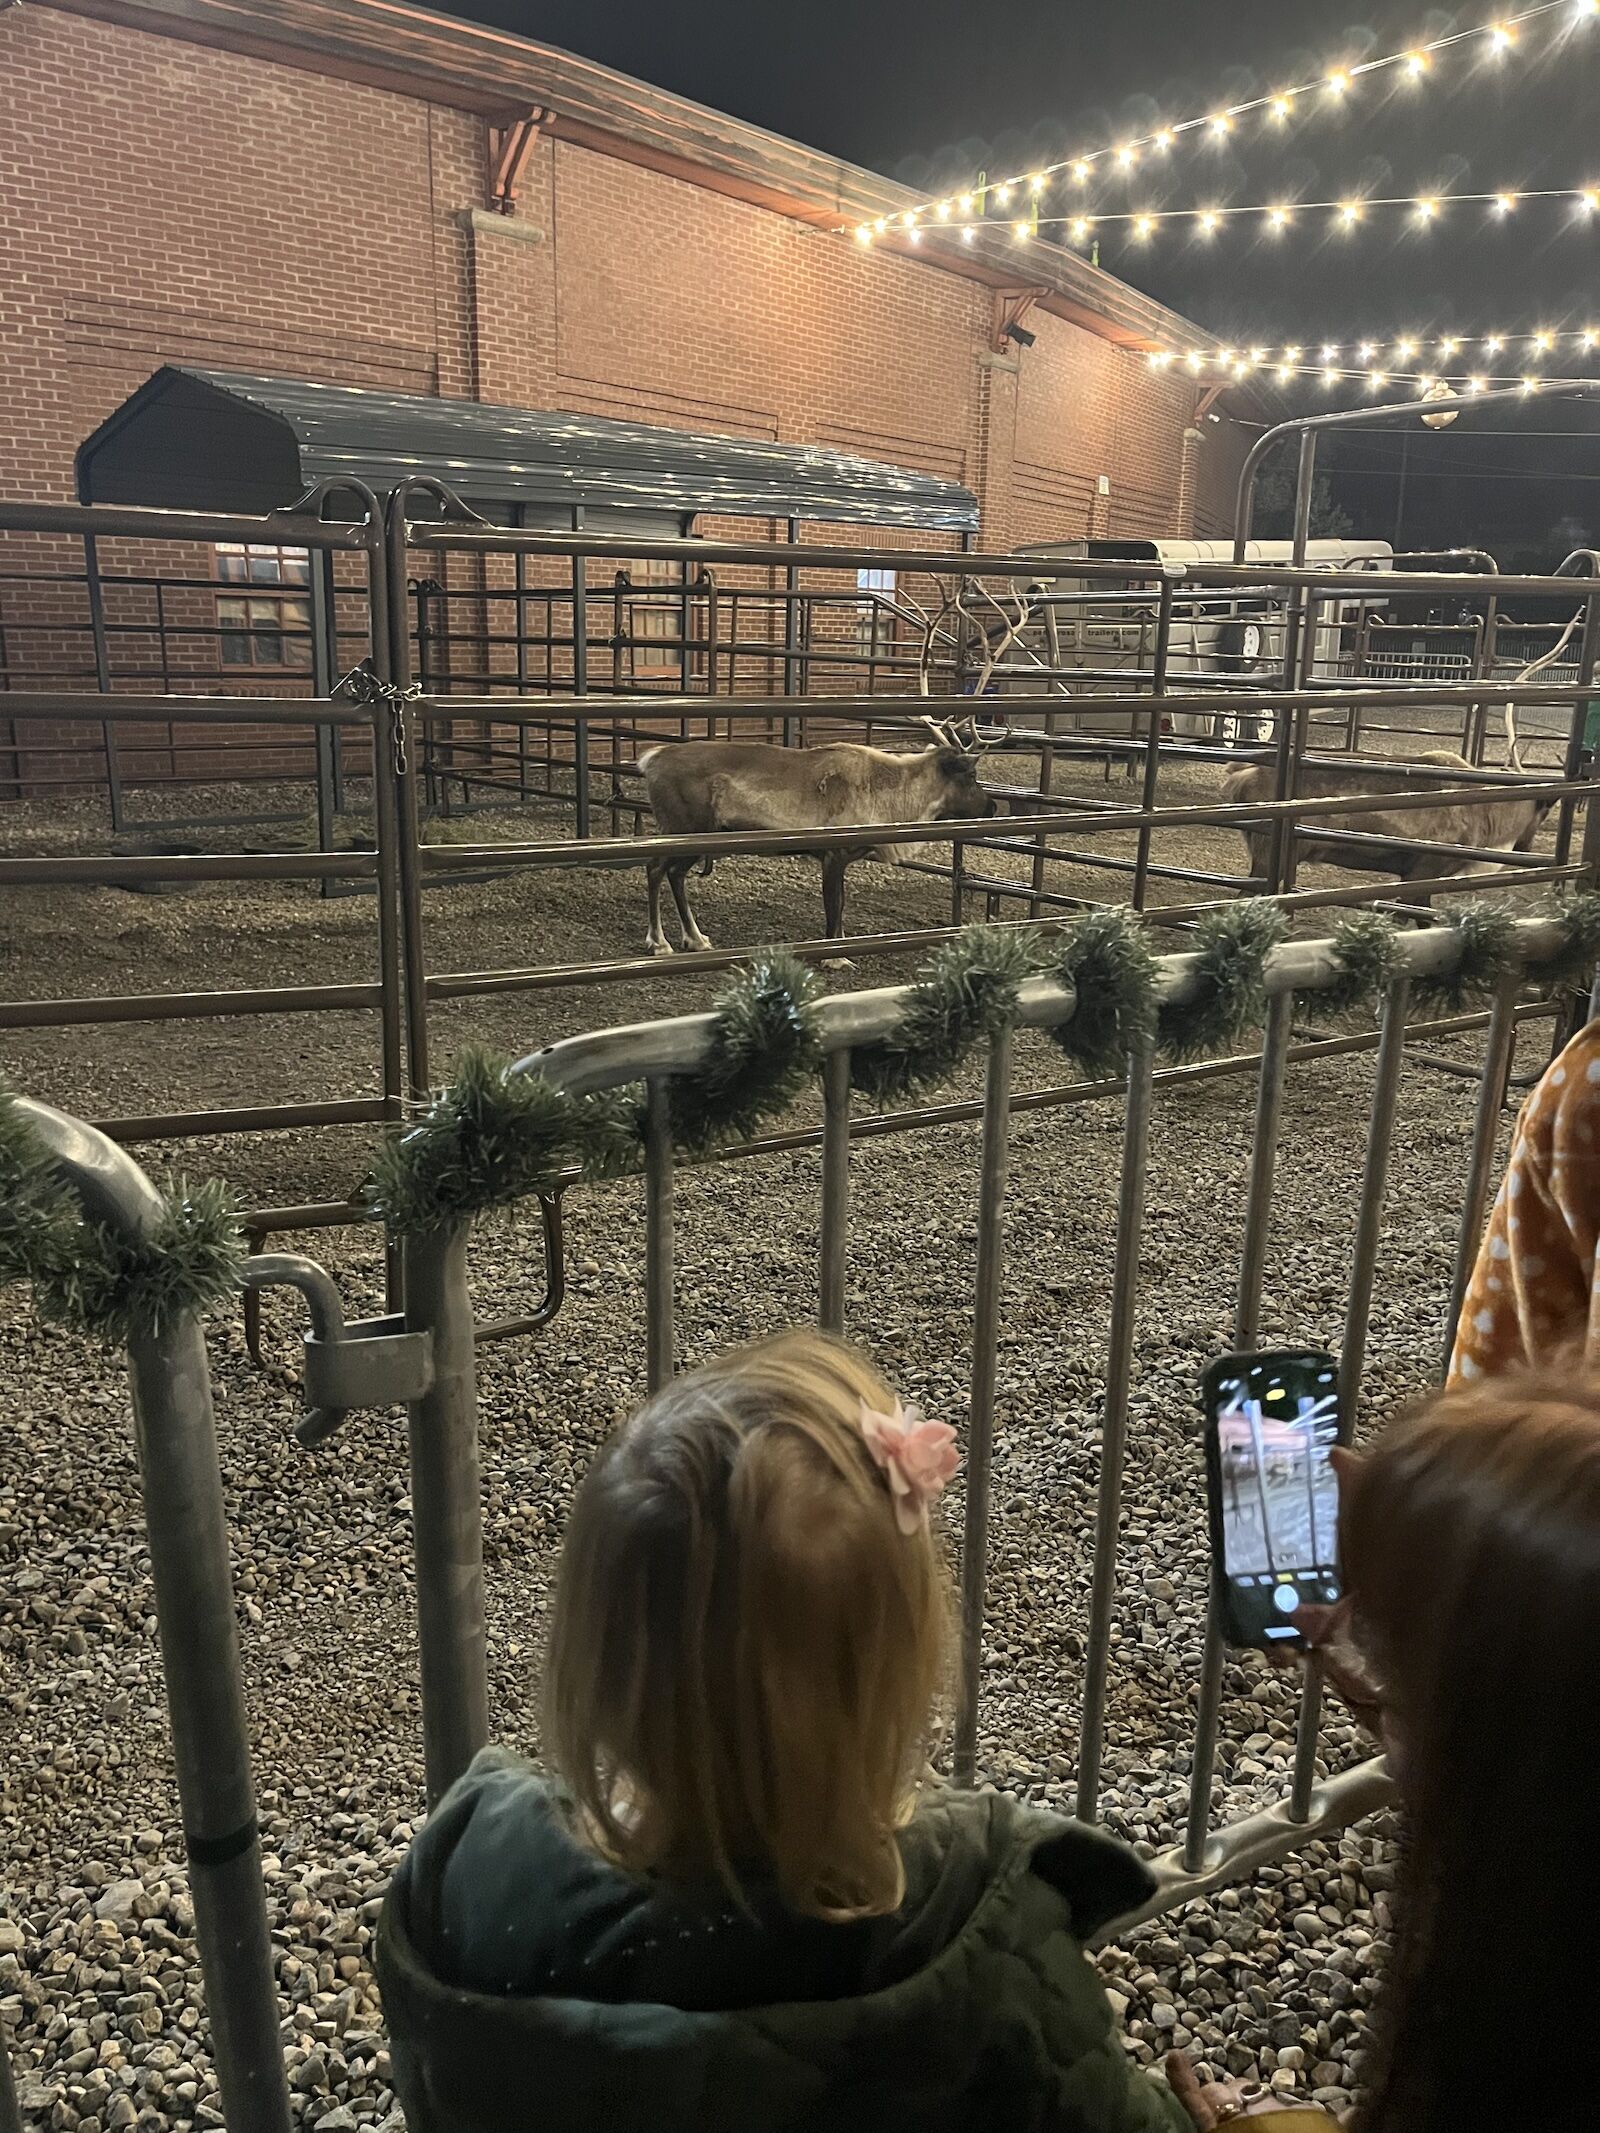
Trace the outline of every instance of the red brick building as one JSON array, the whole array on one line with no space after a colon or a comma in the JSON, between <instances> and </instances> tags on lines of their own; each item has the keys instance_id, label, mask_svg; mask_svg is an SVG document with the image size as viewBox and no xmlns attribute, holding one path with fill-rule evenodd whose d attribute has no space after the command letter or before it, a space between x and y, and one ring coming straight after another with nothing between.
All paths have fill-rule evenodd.
<instances>
[{"instance_id":1,"label":"red brick building","mask_svg":"<svg viewBox=\"0 0 1600 2133\"><path fill-rule=\"evenodd\" d=\"M893 212L911 198L889 182L567 54L381 0L31 0L0 12L0 389L5 498L69 498L76 446L164 363L547 409L838 450L961 483L976 496L985 548L1090 534L1225 532L1246 432L1223 410L1207 421L1195 381L1148 365L1143 351L1182 336L1173 314L1072 254L985 231L976 244L855 244L839 225ZM1031 346L1004 337L1009 320L1025 323ZM219 582L243 565L216 558Z\"/></svg>"},{"instance_id":2,"label":"red brick building","mask_svg":"<svg viewBox=\"0 0 1600 2133\"><path fill-rule=\"evenodd\" d=\"M376 0L35 0L0 14L0 381L7 495L68 496L75 445L164 361L585 412L843 449L961 480L979 496L984 546L1094 532L1216 532L1228 523L1236 431L1210 424L1186 485L1185 446L1199 387L1146 365L1138 350L1174 336L1172 314L1070 254L1029 247L1031 348L997 347L1008 292L1020 288L1016 247L1003 235L972 249L864 250L830 232L902 201L887 182L557 51Z\"/></svg>"}]
</instances>

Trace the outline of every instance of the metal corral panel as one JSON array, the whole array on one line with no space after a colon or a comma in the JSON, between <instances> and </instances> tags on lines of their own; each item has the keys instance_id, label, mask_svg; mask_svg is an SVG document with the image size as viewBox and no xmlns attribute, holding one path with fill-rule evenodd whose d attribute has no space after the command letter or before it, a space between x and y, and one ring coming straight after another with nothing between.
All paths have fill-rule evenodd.
<instances>
[{"instance_id":1,"label":"metal corral panel","mask_svg":"<svg viewBox=\"0 0 1600 2133\"><path fill-rule=\"evenodd\" d=\"M975 530L978 516L975 496L956 482L823 449L687 432L586 416L372 391L340 386L165 365L78 448L75 477L81 501L253 513L289 504L311 482L346 476L384 493L408 475L434 475L491 516L564 526L573 504L617 510L814 520L947 531Z\"/></svg>"}]
</instances>

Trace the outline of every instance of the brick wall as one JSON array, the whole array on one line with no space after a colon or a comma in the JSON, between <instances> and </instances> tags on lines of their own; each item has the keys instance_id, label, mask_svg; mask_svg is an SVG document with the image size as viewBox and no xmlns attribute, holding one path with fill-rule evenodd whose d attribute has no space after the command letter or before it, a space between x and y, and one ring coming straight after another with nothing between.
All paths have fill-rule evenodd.
<instances>
[{"instance_id":1,"label":"brick wall","mask_svg":"<svg viewBox=\"0 0 1600 2133\"><path fill-rule=\"evenodd\" d=\"M0 378L9 447L0 486L9 497L67 498L75 445L165 360L574 410L839 448L962 480L981 498L985 547L1088 532L1100 475L1110 479L1099 509L1114 533L1176 533L1184 432L1194 418L1195 386L1066 322L1034 314L1035 345L1014 358L990 355L994 299L984 287L920 263L845 244L775 214L557 139L537 143L524 178L516 233L469 213L486 205L487 131L477 118L414 98L35 6L0 14L0 192ZM1224 526L1242 439L1228 424L1207 426L1194 481L1194 531ZM73 568L71 552L35 540L0 546L0 570L26 555ZM0 586L0 628L19 619L18 589ZM207 567L192 550L176 564L183 576Z\"/></svg>"}]
</instances>

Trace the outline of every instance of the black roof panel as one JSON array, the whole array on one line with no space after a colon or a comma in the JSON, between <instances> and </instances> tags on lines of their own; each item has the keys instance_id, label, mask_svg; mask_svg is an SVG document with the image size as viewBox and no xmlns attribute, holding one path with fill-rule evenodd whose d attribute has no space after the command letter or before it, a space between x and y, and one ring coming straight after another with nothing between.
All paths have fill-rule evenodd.
<instances>
[{"instance_id":1,"label":"black roof panel","mask_svg":"<svg viewBox=\"0 0 1600 2133\"><path fill-rule=\"evenodd\" d=\"M287 505L311 483L347 477L386 492L408 475L434 475L476 506L595 507L813 520L958 531L977 528L977 500L958 483L833 451L722 435L705 435L602 418L165 365L82 443L75 459L81 501L228 511L259 511Z\"/></svg>"}]
</instances>

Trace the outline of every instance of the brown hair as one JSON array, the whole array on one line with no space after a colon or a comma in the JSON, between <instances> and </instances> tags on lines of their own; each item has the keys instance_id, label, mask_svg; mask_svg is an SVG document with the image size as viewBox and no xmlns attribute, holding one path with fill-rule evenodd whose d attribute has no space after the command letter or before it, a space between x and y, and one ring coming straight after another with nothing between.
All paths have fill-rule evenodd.
<instances>
[{"instance_id":1,"label":"brown hair","mask_svg":"<svg viewBox=\"0 0 1600 2133\"><path fill-rule=\"evenodd\" d=\"M1374 2133L1458 2133L1467 2126L1552 2126L1569 2122L1586 2073L1562 2047L1562 2019L1589 1972L1600 1876L1590 1822L1600 1739L1600 1382L1577 1366L1493 1381L1439 1398L1388 1433L1344 1481L1340 1542L1360 1635L1381 1677L1400 1747L1408 1826L1397 1905L1396 1942L1380 2015L1378 2061L1360 2124Z\"/></svg>"},{"instance_id":2,"label":"brown hair","mask_svg":"<svg viewBox=\"0 0 1600 2133\"><path fill-rule=\"evenodd\" d=\"M680 1876L715 1875L738 1896L742 1870L769 1871L792 1908L822 1916L891 1912L905 1892L897 1832L921 1769L931 1708L942 1682L947 1642L948 1582L930 1533L899 1531L886 1482L860 1434L861 1406L892 1413L895 1395L864 1356L842 1342L807 1329L741 1348L661 1389L607 1442L578 1493L562 1553L546 1677L545 1745L596 1844L622 1866Z\"/></svg>"}]
</instances>

